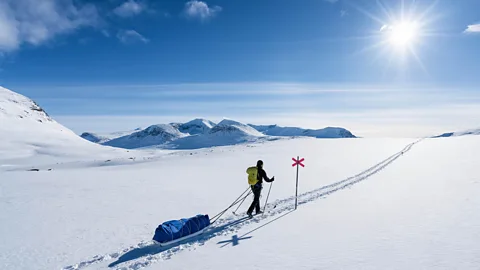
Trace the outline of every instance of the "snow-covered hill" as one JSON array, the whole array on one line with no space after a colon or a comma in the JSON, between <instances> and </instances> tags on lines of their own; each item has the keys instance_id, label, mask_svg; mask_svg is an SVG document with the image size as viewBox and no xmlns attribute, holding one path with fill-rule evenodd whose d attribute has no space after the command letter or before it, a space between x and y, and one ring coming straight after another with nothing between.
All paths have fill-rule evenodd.
<instances>
[{"instance_id":1,"label":"snow-covered hill","mask_svg":"<svg viewBox=\"0 0 480 270\"><path fill-rule=\"evenodd\" d=\"M202 134L208 133L216 124L213 122L206 119L195 119L193 120L179 125L179 131L183 133L187 133L191 135Z\"/></svg>"},{"instance_id":2,"label":"snow-covered hill","mask_svg":"<svg viewBox=\"0 0 480 270\"><path fill-rule=\"evenodd\" d=\"M144 147L150 147L168 149L195 149L216 146L221 146L238 144L248 142L254 142L260 140L275 140L279 137L301 137L328 138L356 138L351 132L343 128L328 127L323 129L314 130L295 127L282 127L275 125L258 126L254 125L248 125L234 120L226 119L217 124L211 121L204 119L195 119L186 123L172 123L152 126L144 130L122 136L115 137L110 134L83 133L81 136L87 140L105 145L130 149Z\"/></svg>"},{"instance_id":3,"label":"snow-covered hill","mask_svg":"<svg viewBox=\"0 0 480 270\"><path fill-rule=\"evenodd\" d=\"M101 144L117 138L129 135L133 133L141 130L141 128L137 128L133 130L115 132L109 133L100 133L85 132L80 135L80 137L92 142Z\"/></svg>"},{"instance_id":4,"label":"snow-covered hill","mask_svg":"<svg viewBox=\"0 0 480 270\"><path fill-rule=\"evenodd\" d=\"M103 143L105 145L122 148L131 149L152 146L159 146L168 142L187 136L187 134L181 133L178 129L171 125L167 124L159 124L150 126L143 130L138 131L128 135L116 138L107 142Z\"/></svg>"},{"instance_id":5,"label":"snow-covered hill","mask_svg":"<svg viewBox=\"0 0 480 270\"><path fill-rule=\"evenodd\" d=\"M0 87L0 118L4 121L15 121L18 123L36 122L43 123L55 123L43 109L39 106L33 100L2 87ZM2 125L2 127L6 128L6 125Z\"/></svg>"},{"instance_id":6,"label":"snow-covered hill","mask_svg":"<svg viewBox=\"0 0 480 270\"><path fill-rule=\"evenodd\" d=\"M226 119L215 125L213 122L203 119L197 119L183 124L166 124L154 125L140 131L104 142L100 144L116 147L130 149L146 147L152 147L166 149L194 149L218 146L233 145L248 142L254 142L260 139L270 140L274 138L269 138L248 125L232 120Z\"/></svg>"},{"instance_id":7,"label":"snow-covered hill","mask_svg":"<svg viewBox=\"0 0 480 270\"><path fill-rule=\"evenodd\" d=\"M85 132L81 134L80 137L91 142L96 143L102 143L106 142L110 140L109 138L95 133Z\"/></svg>"},{"instance_id":8,"label":"snow-covered hill","mask_svg":"<svg viewBox=\"0 0 480 270\"><path fill-rule=\"evenodd\" d=\"M2 87L0 87L0 166L13 166L17 159L28 158L45 162L64 157L73 158L94 153L98 153L99 157L105 154L118 154L125 151L106 148L82 139L73 132L55 121L37 104L29 98Z\"/></svg>"},{"instance_id":9,"label":"snow-covered hill","mask_svg":"<svg viewBox=\"0 0 480 270\"><path fill-rule=\"evenodd\" d=\"M261 139L269 140L273 138L266 138L266 136L249 126L234 120L225 119L223 120L212 128L207 133L184 137L171 142L165 147L173 149L193 149L217 146L235 145L250 142L255 142Z\"/></svg>"},{"instance_id":10,"label":"snow-covered hill","mask_svg":"<svg viewBox=\"0 0 480 270\"><path fill-rule=\"evenodd\" d=\"M212 129L210 132L211 135L220 136L226 135L227 136L241 136L239 137L248 136L259 137L264 136L264 135L253 128L245 124L241 123L240 122L228 119L224 119L214 127Z\"/></svg>"},{"instance_id":11,"label":"snow-covered hill","mask_svg":"<svg viewBox=\"0 0 480 270\"><path fill-rule=\"evenodd\" d=\"M351 132L343 128L335 127L326 127L328 128L314 130L310 129L305 129L297 127L282 127L275 125L264 125L266 126L258 125L249 125L266 135L275 136L303 136L319 138L357 138Z\"/></svg>"},{"instance_id":12,"label":"snow-covered hill","mask_svg":"<svg viewBox=\"0 0 480 270\"><path fill-rule=\"evenodd\" d=\"M480 135L480 129L470 129L472 130L468 130L459 132L450 132L446 133L436 136L434 136L434 138L451 137L463 136L468 135Z\"/></svg>"}]
</instances>

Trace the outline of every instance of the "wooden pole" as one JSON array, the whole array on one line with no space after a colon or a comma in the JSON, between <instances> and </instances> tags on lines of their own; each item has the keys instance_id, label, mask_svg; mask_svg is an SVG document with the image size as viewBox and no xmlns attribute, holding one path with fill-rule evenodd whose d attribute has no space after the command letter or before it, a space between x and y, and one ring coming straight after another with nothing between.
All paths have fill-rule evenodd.
<instances>
[{"instance_id":1,"label":"wooden pole","mask_svg":"<svg viewBox=\"0 0 480 270\"><path fill-rule=\"evenodd\" d=\"M295 210L297 209L298 201L297 202L298 190L298 183L299 169L299 165L298 162L296 166L297 166L296 181L296 188L295 203ZM299 160L299 156L297 156L297 161Z\"/></svg>"}]
</instances>

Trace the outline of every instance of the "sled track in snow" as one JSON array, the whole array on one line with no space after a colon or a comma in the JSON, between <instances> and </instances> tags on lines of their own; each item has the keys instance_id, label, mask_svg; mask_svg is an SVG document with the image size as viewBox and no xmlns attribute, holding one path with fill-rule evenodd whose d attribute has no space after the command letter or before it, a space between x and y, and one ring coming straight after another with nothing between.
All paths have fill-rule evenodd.
<instances>
[{"instance_id":1,"label":"sled track in snow","mask_svg":"<svg viewBox=\"0 0 480 270\"><path fill-rule=\"evenodd\" d=\"M145 241L138 244L113 253L102 255L98 255L79 263L62 268L62 270L77 270L99 263L117 260L109 264L107 268L121 270L137 270L148 266L153 263L170 259L173 256L184 250L193 250L201 246L214 237L231 235L237 232L243 227L251 223L255 223L285 214L290 211L294 210L295 195L287 198L275 201L267 205L264 215L256 216L252 219L240 218L232 216L218 220L211 228L202 235L185 241L173 246L162 247L153 243L153 241ZM423 140L421 139L406 146L405 148L377 164L358 174L348 178L299 195L298 196L298 203L299 207L305 204L326 196L354 185L376 174L385 168L411 149L414 145Z\"/></svg>"}]
</instances>

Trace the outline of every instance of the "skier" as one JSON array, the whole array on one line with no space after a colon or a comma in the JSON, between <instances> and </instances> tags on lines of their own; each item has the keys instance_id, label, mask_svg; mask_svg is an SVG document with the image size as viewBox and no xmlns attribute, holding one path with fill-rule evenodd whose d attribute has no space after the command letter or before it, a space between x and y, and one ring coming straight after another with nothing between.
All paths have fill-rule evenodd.
<instances>
[{"instance_id":1,"label":"skier","mask_svg":"<svg viewBox=\"0 0 480 270\"><path fill-rule=\"evenodd\" d=\"M252 213L254 209L256 210L256 214L261 214L262 212L260 209L260 198L262 187L262 179L266 181L267 182L271 182L275 181L273 176L270 180L268 177L264 169L263 168L263 163L262 159L257 161L256 170L256 183L252 185L252 183L250 186L254 195L254 199L247 212L247 214L250 218L252 217Z\"/></svg>"}]
</instances>

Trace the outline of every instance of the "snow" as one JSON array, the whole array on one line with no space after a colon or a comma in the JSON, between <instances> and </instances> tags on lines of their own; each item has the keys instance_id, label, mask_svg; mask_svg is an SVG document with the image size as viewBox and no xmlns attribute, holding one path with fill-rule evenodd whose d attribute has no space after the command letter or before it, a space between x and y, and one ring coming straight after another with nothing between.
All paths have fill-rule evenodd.
<instances>
[{"instance_id":1,"label":"snow","mask_svg":"<svg viewBox=\"0 0 480 270\"><path fill-rule=\"evenodd\" d=\"M24 96L18 94L5 88L0 87L0 118L3 122L9 119L26 119L23 121L36 121L40 123L47 122L54 122L42 108L41 108L33 101ZM5 127L7 125L1 125Z\"/></svg>"},{"instance_id":2,"label":"snow","mask_svg":"<svg viewBox=\"0 0 480 270\"><path fill-rule=\"evenodd\" d=\"M141 130L141 128L137 128L133 130L121 131L106 133L101 133L85 132L80 135L83 138L89 141L96 143L102 144L114 139L121 137L130 135L133 133Z\"/></svg>"},{"instance_id":3,"label":"snow","mask_svg":"<svg viewBox=\"0 0 480 270\"><path fill-rule=\"evenodd\" d=\"M243 136L249 136L260 137L264 136L264 135L253 128L245 124L241 123L240 122L228 119L224 119L213 128L210 133L218 135L223 134L221 135L229 134L227 135L237 134Z\"/></svg>"},{"instance_id":4,"label":"snow","mask_svg":"<svg viewBox=\"0 0 480 270\"><path fill-rule=\"evenodd\" d=\"M158 152L153 159L109 166L85 162L74 168L52 165L53 170L40 172L10 171L8 167L1 172L0 233L4 245L0 245L0 264L9 269L182 269L194 267L207 269L477 269L480 237L480 181L478 177L476 152L470 149L480 147L478 136L457 138L424 140L413 145L411 139L377 139L333 140L297 139L169 153ZM227 227L222 227L237 218L229 212L215 225L216 231L207 235L168 249L153 246L150 241L155 229L161 222L202 213L212 216L223 209L246 188L245 167L255 164L257 159L263 159L268 174L276 178L270 196L270 213ZM300 207L293 213L294 172L289 160L294 154L305 158L306 167L300 169ZM240 239L234 247L230 241L235 235ZM238 210L244 213L251 199ZM262 255L252 259L252 253ZM263 206L267 189L262 197Z\"/></svg>"},{"instance_id":5,"label":"snow","mask_svg":"<svg viewBox=\"0 0 480 270\"><path fill-rule=\"evenodd\" d=\"M442 134L434 137L435 138L449 137L453 137L469 135L480 135L480 129L469 129L471 130L467 130L458 132L451 132Z\"/></svg>"},{"instance_id":6,"label":"snow","mask_svg":"<svg viewBox=\"0 0 480 270\"><path fill-rule=\"evenodd\" d=\"M202 134L208 133L216 124L213 122L206 119L204 119L198 118L200 119L195 119L186 123L182 124L180 124L179 129L182 133L187 133L191 135Z\"/></svg>"},{"instance_id":7,"label":"snow","mask_svg":"<svg viewBox=\"0 0 480 270\"><path fill-rule=\"evenodd\" d=\"M116 147L130 149L150 147L148 148L173 149L196 149L217 146L222 146L240 144L248 142L271 140L275 140L278 138L269 138L246 124L231 120L224 120L216 125L212 122L204 119L196 119L184 124L175 124L177 123L155 125L151 126L146 129L121 137L104 142L101 144Z\"/></svg>"},{"instance_id":8,"label":"snow","mask_svg":"<svg viewBox=\"0 0 480 270\"><path fill-rule=\"evenodd\" d=\"M222 146L240 144L248 142L277 140L281 137L298 137L302 136L318 138L356 138L351 132L343 128L331 127L315 130L292 127L280 127L275 125L263 126L248 125L231 119L225 119L217 124L206 119L198 118L185 123L175 123L156 125L151 126L145 130L120 132L109 134L99 134L88 132L83 133L81 137L92 142L116 147L129 149L151 147L149 148L172 149L195 149L218 146ZM151 129L155 130L153 135Z\"/></svg>"},{"instance_id":9,"label":"snow","mask_svg":"<svg viewBox=\"0 0 480 270\"><path fill-rule=\"evenodd\" d=\"M275 125L258 126L254 125L249 125L266 135L275 136L305 136L319 138L355 138L355 136L349 131L343 128L335 127L326 127L328 128L314 130L310 129L305 129L297 127L282 127Z\"/></svg>"},{"instance_id":10,"label":"snow","mask_svg":"<svg viewBox=\"0 0 480 270\"><path fill-rule=\"evenodd\" d=\"M143 130L105 142L104 145L105 145L130 149L159 145L187 136L186 134L182 133L176 128L171 125L167 124L160 124L156 125L153 125Z\"/></svg>"},{"instance_id":11,"label":"snow","mask_svg":"<svg viewBox=\"0 0 480 270\"><path fill-rule=\"evenodd\" d=\"M30 112L33 102L22 96L0 88L0 268L5 269L196 269L296 269L477 269L480 264L480 181L478 174L479 135L420 140L376 138L325 140L306 138L271 140L235 121L225 120L217 125L225 128L194 136L213 138L217 132L224 133L220 138L257 138L249 143L201 149L168 151L152 149L127 150L98 145L83 139L51 119L36 107ZM276 178L272 186L265 183L261 203L263 208L268 188L272 187L265 215L256 216L250 220L239 220L230 210L203 235L172 246L160 247L151 242L156 226L165 221L203 214L213 216L225 208L244 190L248 190L246 168L255 165L258 159L263 159L268 175ZM304 158L305 168L300 168L298 209L294 211L295 169L291 165L291 158L298 155ZM176 134L175 127L153 126L137 136L151 136L168 132ZM237 212L243 216L253 198L249 197ZM36 167L40 171L27 171Z\"/></svg>"},{"instance_id":12,"label":"snow","mask_svg":"<svg viewBox=\"0 0 480 270\"><path fill-rule=\"evenodd\" d=\"M178 139L164 146L164 148L171 149L192 149L205 148L217 146L224 146L266 141L277 140L277 138L271 138L266 136L249 126L240 122L232 120L224 119L212 128L211 128L209 132L204 134L199 134Z\"/></svg>"},{"instance_id":13,"label":"snow","mask_svg":"<svg viewBox=\"0 0 480 270\"><path fill-rule=\"evenodd\" d=\"M102 143L106 142L110 140L109 138L98 134L88 132L84 132L79 136L91 142L98 143Z\"/></svg>"},{"instance_id":14,"label":"snow","mask_svg":"<svg viewBox=\"0 0 480 270\"><path fill-rule=\"evenodd\" d=\"M49 117L47 113L33 101L24 96L18 94L4 88L0 87L0 167L12 167L19 161L22 165L33 163L39 165L59 162L76 161L86 156L89 158L96 154L98 158L112 158L124 156L126 151L123 149L116 149L103 147L85 140L76 135L75 133L61 125Z\"/></svg>"}]
</instances>

